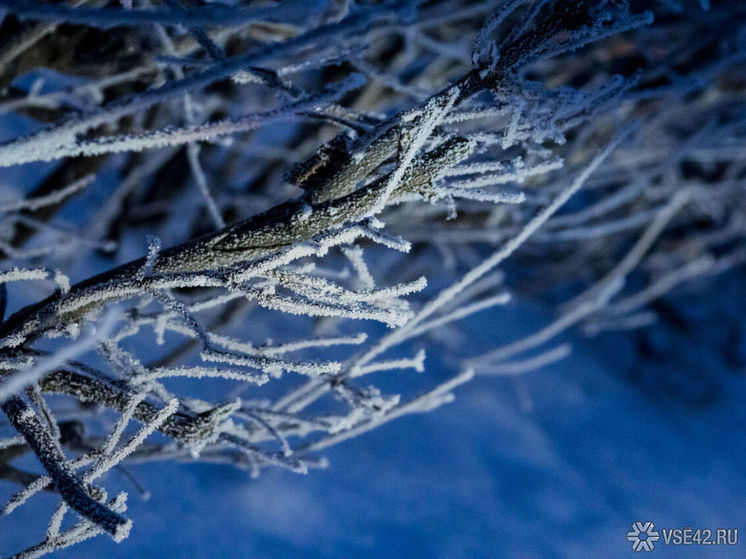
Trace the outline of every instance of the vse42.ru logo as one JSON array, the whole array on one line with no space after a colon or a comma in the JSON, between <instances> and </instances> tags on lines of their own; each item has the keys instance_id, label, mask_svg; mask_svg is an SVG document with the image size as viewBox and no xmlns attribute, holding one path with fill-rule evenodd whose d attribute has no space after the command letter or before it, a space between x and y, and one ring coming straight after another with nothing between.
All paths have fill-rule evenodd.
<instances>
[{"instance_id":1,"label":"vse42.ru logo","mask_svg":"<svg viewBox=\"0 0 746 559\"><path fill-rule=\"evenodd\" d=\"M650 521L644 522L637 521L632 523L632 528L626 535L626 539L631 542L633 551L637 552L644 551L654 551L656 542L668 545L736 545L738 541L738 529L695 529L691 527L656 530L654 523Z\"/></svg>"}]
</instances>

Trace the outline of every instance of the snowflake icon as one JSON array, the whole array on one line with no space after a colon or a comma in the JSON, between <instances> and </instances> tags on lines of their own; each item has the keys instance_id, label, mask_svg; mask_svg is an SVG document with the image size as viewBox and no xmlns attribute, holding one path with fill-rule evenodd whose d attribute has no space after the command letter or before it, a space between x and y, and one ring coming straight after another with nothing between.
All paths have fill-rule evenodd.
<instances>
[{"instance_id":1,"label":"snowflake icon","mask_svg":"<svg viewBox=\"0 0 746 559\"><path fill-rule=\"evenodd\" d=\"M626 535L626 539L631 542L633 551L638 552L643 550L646 551L652 551L654 548L654 543L660 539L660 535L654 528L654 523L650 521L646 522L637 521L632 523L632 529Z\"/></svg>"}]
</instances>

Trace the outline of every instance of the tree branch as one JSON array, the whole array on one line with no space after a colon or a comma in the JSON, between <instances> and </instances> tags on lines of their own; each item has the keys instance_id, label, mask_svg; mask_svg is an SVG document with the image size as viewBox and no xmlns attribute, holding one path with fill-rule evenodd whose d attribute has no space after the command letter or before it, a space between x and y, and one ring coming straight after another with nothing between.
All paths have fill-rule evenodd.
<instances>
[{"instance_id":1,"label":"tree branch","mask_svg":"<svg viewBox=\"0 0 746 559\"><path fill-rule=\"evenodd\" d=\"M33 410L19 396L11 396L2 404L2 408L11 423L24 438L44 467L65 503L81 515L106 531L118 542L127 537L131 526L131 521L114 512L106 506L92 498L86 490L83 484L65 462L65 458L59 446L49 435Z\"/></svg>"}]
</instances>

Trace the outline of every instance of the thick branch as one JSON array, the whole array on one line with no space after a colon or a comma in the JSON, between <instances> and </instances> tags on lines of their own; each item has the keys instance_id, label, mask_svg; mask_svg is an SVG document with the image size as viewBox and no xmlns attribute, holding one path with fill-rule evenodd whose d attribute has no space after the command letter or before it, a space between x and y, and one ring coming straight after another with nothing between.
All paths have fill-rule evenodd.
<instances>
[{"instance_id":1,"label":"thick branch","mask_svg":"<svg viewBox=\"0 0 746 559\"><path fill-rule=\"evenodd\" d=\"M59 370L48 375L39 381L39 386L44 393L61 394L77 397L81 402L92 402L121 412L126 409L133 397L133 393L125 388L99 380L69 370ZM174 413L165 420L159 429L164 434L182 443L187 444L208 438L213 424L210 411L197 415L190 415L180 412ZM152 422L161 411L159 407L148 402L141 402L135 409L133 416L142 423L146 424Z\"/></svg>"},{"instance_id":2,"label":"thick branch","mask_svg":"<svg viewBox=\"0 0 746 559\"><path fill-rule=\"evenodd\" d=\"M60 448L45 430L33 410L18 396L11 396L2 404L2 408L11 423L24 438L44 467L65 503L80 514L112 535L115 541L120 541L128 536L132 522L92 498L86 491L83 484L65 462L65 458Z\"/></svg>"}]
</instances>

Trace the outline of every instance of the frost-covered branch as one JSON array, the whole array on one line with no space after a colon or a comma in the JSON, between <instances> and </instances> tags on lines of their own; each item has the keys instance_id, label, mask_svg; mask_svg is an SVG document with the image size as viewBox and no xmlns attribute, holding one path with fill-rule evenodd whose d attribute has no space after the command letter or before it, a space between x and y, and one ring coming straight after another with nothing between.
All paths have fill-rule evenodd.
<instances>
[{"instance_id":1,"label":"frost-covered branch","mask_svg":"<svg viewBox=\"0 0 746 559\"><path fill-rule=\"evenodd\" d=\"M125 493L104 491L108 472L136 463L176 460L229 464L256 474L270 466L303 473L326 464L317 452L412 413L429 411L452 400L459 386L477 376L519 375L567 357L572 347L559 337L574 327L587 334L643 328L657 320L657 304L693 284L743 267L746 232L746 112L743 105L743 7L671 8L677 2L653 3L645 13L624 0L328 3L323 10L302 1L263 6L170 0L158 3L0 0L4 13L0 51L0 117L10 123L0 147L0 166L8 170L0 182L0 401L9 420L0 442L0 480L20 486L3 510L4 518L45 490L62 498L41 541L20 556L37 557L106 532L121 540L129 529ZM478 351L462 321L507 321L505 307L529 298L557 308L556 317L518 339L496 339ZM449 381L434 383L431 368L434 362L455 366ZM23 455L37 457L45 472L24 471ZM70 508L80 517L74 525L65 523ZM383 391L405 374L400 390Z\"/></svg>"}]
</instances>

